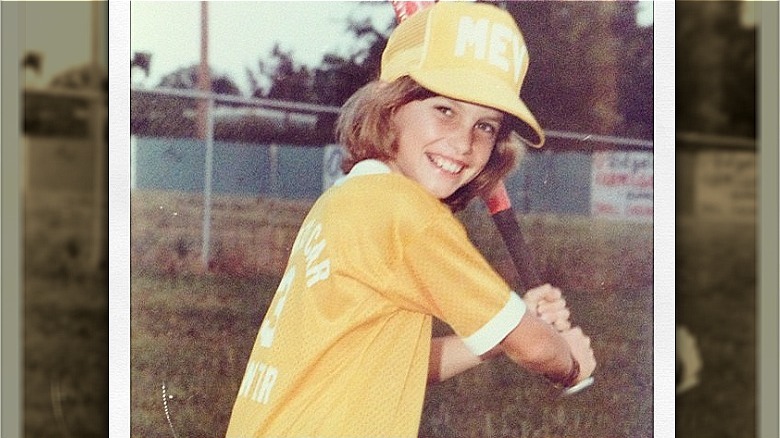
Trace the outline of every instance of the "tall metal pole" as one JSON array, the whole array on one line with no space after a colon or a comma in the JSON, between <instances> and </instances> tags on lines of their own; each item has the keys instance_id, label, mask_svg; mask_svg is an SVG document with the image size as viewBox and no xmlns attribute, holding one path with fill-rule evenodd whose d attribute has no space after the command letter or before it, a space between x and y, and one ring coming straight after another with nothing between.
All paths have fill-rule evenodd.
<instances>
[{"instance_id":1,"label":"tall metal pole","mask_svg":"<svg viewBox=\"0 0 780 438\"><path fill-rule=\"evenodd\" d=\"M197 124L199 138L205 141L204 192L204 211L202 235L202 243L201 260L204 271L208 271L210 255L211 199L213 164L213 100L211 96L211 84L208 63L208 11L207 2L203 0L201 4L201 45L199 75L198 80L199 90L203 93L209 93L208 98L198 99Z\"/></svg>"}]
</instances>

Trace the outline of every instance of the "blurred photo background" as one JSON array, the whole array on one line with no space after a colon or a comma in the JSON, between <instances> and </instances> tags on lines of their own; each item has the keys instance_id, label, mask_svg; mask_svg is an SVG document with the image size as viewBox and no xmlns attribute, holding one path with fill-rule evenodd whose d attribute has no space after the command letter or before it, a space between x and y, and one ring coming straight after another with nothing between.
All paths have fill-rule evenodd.
<instances>
[{"instance_id":1,"label":"blurred photo background","mask_svg":"<svg viewBox=\"0 0 780 438\"><path fill-rule=\"evenodd\" d=\"M131 435L141 437L169 429L181 435L197 436L223 432L258 326L282 274L297 230L312 202L340 176L341 150L333 139L333 125L338 109L355 90L377 76L380 56L394 23L392 7L386 2L211 2L205 3L135 3L131 5L131 405ZM505 181L544 279L564 289L577 321L592 337L601 366L597 384L573 398L558 398L545 381L500 359L428 390L419 434L426 437L520 436L651 436L653 432L653 37L652 2L499 2L519 21L532 61L522 94L548 134L542 151L529 150L516 172ZM485 208L476 202L460 215L477 247L514 288L519 277ZM163 26L171 32L153 32Z\"/></svg>"},{"instance_id":2,"label":"blurred photo background","mask_svg":"<svg viewBox=\"0 0 780 438\"><path fill-rule=\"evenodd\" d=\"M19 161L8 163L5 141L2 168L18 167L22 228L19 236L2 235L2 246L21 244L20 429L24 437L108 437L108 304L112 294L132 294L131 387L117 390L131 393L131 436L217 436L222 434L252 340L276 285L292 238L312 200L338 177L339 150L330 137L336 107L376 71L379 53L393 23L392 7L374 2L134 2L130 11L131 52L111 52L111 57L130 58L130 140L111 138L107 127L109 28L106 2L2 2L2 19L18 21L18 32L9 38L3 29L3 63L17 68L20 97ZM544 276L565 291L577 320L600 343L595 348L602 367L596 385L576 398L561 400L545 392L545 383L499 362L428 391L420 436L653 436L653 253L653 188L653 149L672 145L653 145L653 2L505 2L525 33L532 61L524 96L550 134L546 150L529 153L508 184ZM749 437L759 434L758 376L758 173L763 145L758 140L759 29L778 25L749 1L682 1L675 4L676 124L676 322L690 334L701 366L692 385L676 396L678 436ZM132 288L108 290L108 157L119 155L131 169L131 251ZM518 279L481 206L473 206L461 215L477 245L512 284ZM494 401L486 404L465 396L476 393ZM7 41L16 41L16 52L6 50ZM3 363L13 359L3 346ZM206 64L202 42L207 28Z\"/></svg>"},{"instance_id":3,"label":"blurred photo background","mask_svg":"<svg viewBox=\"0 0 780 438\"><path fill-rule=\"evenodd\" d=\"M22 269L22 332L21 431L25 437L108 437L108 216L107 212L108 158L108 10L106 2L89 2L22 2L2 13L15 16L19 24L17 39L21 116L20 162Z\"/></svg>"},{"instance_id":4,"label":"blurred photo background","mask_svg":"<svg viewBox=\"0 0 780 438\"><path fill-rule=\"evenodd\" d=\"M757 385L758 222L757 218L758 168L758 27L762 24L755 2L729 1L682 1L675 4L675 14L676 230L676 321L678 326L677 353L682 359L682 368L678 368L679 390L676 400L676 428L678 436L749 437L758 434Z\"/></svg>"}]
</instances>

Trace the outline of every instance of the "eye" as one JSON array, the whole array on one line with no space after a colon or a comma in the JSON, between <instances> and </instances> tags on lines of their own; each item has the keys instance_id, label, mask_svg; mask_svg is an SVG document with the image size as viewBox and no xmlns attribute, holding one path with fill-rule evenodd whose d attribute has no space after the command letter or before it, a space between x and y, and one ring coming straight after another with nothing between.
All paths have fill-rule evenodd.
<instances>
[{"instance_id":1,"label":"eye","mask_svg":"<svg viewBox=\"0 0 780 438\"><path fill-rule=\"evenodd\" d=\"M455 113L451 107L443 105L439 105L435 107L437 111L446 116L451 116Z\"/></svg>"},{"instance_id":2,"label":"eye","mask_svg":"<svg viewBox=\"0 0 780 438\"><path fill-rule=\"evenodd\" d=\"M490 135L495 137L499 130L500 126L498 123L481 121L483 122L478 122L475 126L476 129Z\"/></svg>"}]
</instances>

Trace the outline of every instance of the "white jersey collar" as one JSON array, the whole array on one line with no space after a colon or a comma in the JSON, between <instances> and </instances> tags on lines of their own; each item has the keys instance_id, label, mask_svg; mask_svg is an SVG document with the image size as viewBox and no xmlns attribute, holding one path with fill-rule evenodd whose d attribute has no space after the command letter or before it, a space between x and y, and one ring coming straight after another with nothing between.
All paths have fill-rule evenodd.
<instances>
[{"instance_id":1,"label":"white jersey collar","mask_svg":"<svg viewBox=\"0 0 780 438\"><path fill-rule=\"evenodd\" d=\"M356 163L347 175L337 180L334 185L340 185L348 179L358 176L382 174L392 173L390 167L382 161L374 159L368 159Z\"/></svg>"}]
</instances>

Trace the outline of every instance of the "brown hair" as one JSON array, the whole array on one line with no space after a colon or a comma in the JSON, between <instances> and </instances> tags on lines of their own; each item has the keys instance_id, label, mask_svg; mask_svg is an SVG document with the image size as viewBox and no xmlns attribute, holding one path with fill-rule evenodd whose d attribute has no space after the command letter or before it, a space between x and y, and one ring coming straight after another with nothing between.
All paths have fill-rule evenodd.
<instances>
[{"instance_id":1,"label":"brown hair","mask_svg":"<svg viewBox=\"0 0 780 438\"><path fill-rule=\"evenodd\" d=\"M392 116L398 108L412 101L430 98L436 94L424 88L412 79L406 76L389 83L378 81L372 81L357 91L343 106L336 123L336 138L346 149L346 155L342 164L342 169L346 174L357 162L368 159L387 161L394 159L397 152L396 134L392 124ZM454 211L462 210L474 198L490 191L496 183L512 171L520 159L522 150L520 137L514 133L510 123L502 123L496 143L485 167L475 178L443 201Z\"/></svg>"}]
</instances>

